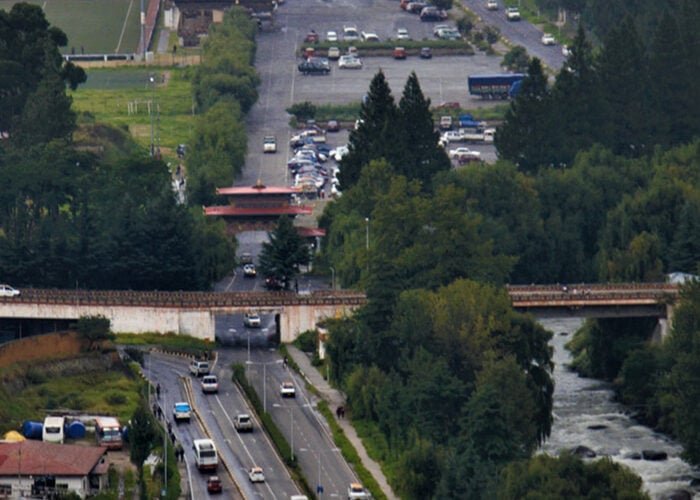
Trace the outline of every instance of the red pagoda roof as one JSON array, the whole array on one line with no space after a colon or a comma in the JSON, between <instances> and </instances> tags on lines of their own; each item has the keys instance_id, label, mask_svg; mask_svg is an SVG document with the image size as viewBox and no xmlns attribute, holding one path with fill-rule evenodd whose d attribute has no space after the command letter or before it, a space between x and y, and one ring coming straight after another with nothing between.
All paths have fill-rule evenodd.
<instances>
[{"instance_id":1,"label":"red pagoda roof","mask_svg":"<svg viewBox=\"0 0 700 500\"><path fill-rule=\"evenodd\" d=\"M255 186L232 187L224 188L217 188L217 194L222 195L280 195L285 194L289 195L301 193L301 189L296 187L272 186L269 187L261 185L257 185Z\"/></svg>"},{"instance_id":2,"label":"red pagoda roof","mask_svg":"<svg viewBox=\"0 0 700 500\"><path fill-rule=\"evenodd\" d=\"M262 216L299 215L307 215L313 213L313 207L307 206L291 206L269 207L249 207L241 208L229 206L214 206L212 207L205 207L205 215L210 216Z\"/></svg>"}]
</instances>

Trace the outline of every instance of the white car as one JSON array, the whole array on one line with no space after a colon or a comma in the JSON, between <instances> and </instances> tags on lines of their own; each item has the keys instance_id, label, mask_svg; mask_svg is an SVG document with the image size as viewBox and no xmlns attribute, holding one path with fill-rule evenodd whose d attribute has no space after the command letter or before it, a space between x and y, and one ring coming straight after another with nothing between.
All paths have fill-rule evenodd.
<instances>
[{"instance_id":1,"label":"white car","mask_svg":"<svg viewBox=\"0 0 700 500\"><path fill-rule=\"evenodd\" d=\"M329 42L337 42L338 40L338 36L337 32L333 31L328 31L326 35L326 40Z\"/></svg>"},{"instance_id":2,"label":"white car","mask_svg":"<svg viewBox=\"0 0 700 500\"><path fill-rule=\"evenodd\" d=\"M257 273L256 269L254 264L245 264L243 267L244 276L247 277L256 277Z\"/></svg>"},{"instance_id":3,"label":"white car","mask_svg":"<svg viewBox=\"0 0 700 500\"><path fill-rule=\"evenodd\" d=\"M364 42L379 42L380 40L377 34L372 32L362 32L361 36L361 40Z\"/></svg>"},{"instance_id":4,"label":"white car","mask_svg":"<svg viewBox=\"0 0 700 500\"><path fill-rule=\"evenodd\" d=\"M243 323L245 327L254 328L260 328L261 324L261 320L259 315L255 313L245 313Z\"/></svg>"},{"instance_id":5,"label":"white car","mask_svg":"<svg viewBox=\"0 0 700 500\"><path fill-rule=\"evenodd\" d=\"M339 146L334 149L330 151L330 155L334 160L338 162L342 160L342 159L349 151L349 149L347 145L341 145L343 146Z\"/></svg>"},{"instance_id":6,"label":"white car","mask_svg":"<svg viewBox=\"0 0 700 500\"><path fill-rule=\"evenodd\" d=\"M405 28L398 28L397 31L396 39L399 40L410 40L410 36L408 30Z\"/></svg>"},{"instance_id":7,"label":"white car","mask_svg":"<svg viewBox=\"0 0 700 500\"><path fill-rule=\"evenodd\" d=\"M521 17L519 10L517 7L510 7L506 9L506 17L508 21L519 21Z\"/></svg>"},{"instance_id":8,"label":"white car","mask_svg":"<svg viewBox=\"0 0 700 500\"><path fill-rule=\"evenodd\" d=\"M571 50L568 46L564 45L562 47L562 52L563 56L567 57L571 54Z\"/></svg>"},{"instance_id":9,"label":"white car","mask_svg":"<svg viewBox=\"0 0 700 500\"><path fill-rule=\"evenodd\" d=\"M440 32L441 31L445 29L452 29L455 27L445 24L438 24L433 27L433 35L437 37Z\"/></svg>"},{"instance_id":10,"label":"white car","mask_svg":"<svg viewBox=\"0 0 700 500\"><path fill-rule=\"evenodd\" d=\"M463 141L464 138L462 133L458 131L447 131L441 136L440 141L444 143L454 142L458 142Z\"/></svg>"},{"instance_id":11,"label":"white car","mask_svg":"<svg viewBox=\"0 0 700 500\"><path fill-rule=\"evenodd\" d=\"M347 496L349 500L360 499L366 499L370 498L369 494L361 484L357 483L352 483L349 487Z\"/></svg>"},{"instance_id":12,"label":"white car","mask_svg":"<svg viewBox=\"0 0 700 500\"><path fill-rule=\"evenodd\" d=\"M265 482L265 477L262 468L258 467L252 467L248 473L249 479L251 483L256 483L260 482L261 483Z\"/></svg>"},{"instance_id":13,"label":"white car","mask_svg":"<svg viewBox=\"0 0 700 500\"><path fill-rule=\"evenodd\" d=\"M20 295L20 291L6 284L0 284L0 296L5 297L14 297Z\"/></svg>"},{"instance_id":14,"label":"white car","mask_svg":"<svg viewBox=\"0 0 700 500\"><path fill-rule=\"evenodd\" d=\"M498 4L497 0L488 0L486 6L487 10L498 10L499 7Z\"/></svg>"},{"instance_id":15,"label":"white car","mask_svg":"<svg viewBox=\"0 0 700 500\"><path fill-rule=\"evenodd\" d=\"M218 392L218 388L219 386L217 377L214 375L207 375L202 378L201 383L201 389L203 393L214 393Z\"/></svg>"},{"instance_id":16,"label":"white car","mask_svg":"<svg viewBox=\"0 0 700 500\"><path fill-rule=\"evenodd\" d=\"M549 46L554 45L556 44L556 40L553 34L549 33L544 33L542 36L541 41L543 45Z\"/></svg>"},{"instance_id":17,"label":"white car","mask_svg":"<svg viewBox=\"0 0 700 500\"><path fill-rule=\"evenodd\" d=\"M280 389L280 395L283 397L295 397L295 389L294 384L290 381L285 381L281 384Z\"/></svg>"},{"instance_id":18,"label":"white car","mask_svg":"<svg viewBox=\"0 0 700 500\"><path fill-rule=\"evenodd\" d=\"M273 136L265 136L263 140L263 152L266 153L275 153L277 150L276 138Z\"/></svg>"},{"instance_id":19,"label":"white car","mask_svg":"<svg viewBox=\"0 0 700 500\"><path fill-rule=\"evenodd\" d=\"M358 41L360 40L360 36L358 31L356 27L352 26L345 26L343 30L343 40L347 42Z\"/></svg>"},{"instance_id":20,"label":"white car","mask_svg":"<svg viewBox=\"0 0 700 500\"><path fill-rule=\"evenodd\" d=\"M362 69L362 62L360 58L348 55L345 55L340 57L338 64L338 68L351 69Z\"/></svg>"},{"instance_id":21,"label":"white car","mask_svg":"<svg viewBox=\"0 0 700 500\"><path fill-rule=\"evenodd\" d=\"M480 156L480 152L476 151L473 151L466 147L458 147L460 148L453 149L449 151L448 155L451 159L455 159L461 156L465 155L469 155Z\"/></svg>"}]
</instances>

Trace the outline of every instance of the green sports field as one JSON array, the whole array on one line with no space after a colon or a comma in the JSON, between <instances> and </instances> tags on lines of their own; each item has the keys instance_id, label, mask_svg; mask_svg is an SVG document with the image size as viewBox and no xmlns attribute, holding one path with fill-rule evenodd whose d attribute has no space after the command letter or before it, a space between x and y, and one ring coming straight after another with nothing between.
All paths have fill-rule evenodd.
<instances>
[{"instance_id":1,"label":"green sports field","mask_svg":"<svg viewBox=\"0 0 700 500\"><path fill-rule=\"evenodd\" d=\"M136 52L140 37L140 0L46 0L42 2L30 2L42 6L51 25L56 26L63 30L68 36L68 46L60 49L65 53L76 52L95 53ZM0 0L0 9L9 11L16 0Z\"/></svg>"}]
</instances>

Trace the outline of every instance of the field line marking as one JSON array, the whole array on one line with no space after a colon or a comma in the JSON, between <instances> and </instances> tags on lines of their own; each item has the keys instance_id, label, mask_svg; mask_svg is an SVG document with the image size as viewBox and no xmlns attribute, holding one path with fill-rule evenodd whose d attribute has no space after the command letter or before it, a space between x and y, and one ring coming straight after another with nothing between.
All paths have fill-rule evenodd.
<instances>
[{"instance_id":1,"label":"field line marking","mask_svg":"<svg viewBox=\"0 0 700 500\"><path fill-rule=\"evenodd\" d=\"M134 1L135 0L131 0L124 21L119 39L118 44L115 50L115 52L119 52L123 39L125 31L129 17Z\"/></svg>"}]
</instances>

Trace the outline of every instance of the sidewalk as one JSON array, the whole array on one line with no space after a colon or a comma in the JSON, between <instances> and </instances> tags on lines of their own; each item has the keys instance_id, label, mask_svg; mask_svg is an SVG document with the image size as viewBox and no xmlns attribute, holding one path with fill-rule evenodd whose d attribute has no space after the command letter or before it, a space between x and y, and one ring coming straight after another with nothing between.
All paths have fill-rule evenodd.
<instances>
[{"instance_id":1,"label":"sidewalk","mask_svg":"<svg viewBox=\"0 0 700 500\"><path fill-rule=\"evenodd\" d=\"M331 387L316 368L312 366L309 357L291 344L287 344L286 347L289 354L298 366L302 375L312 385L318 390L324 400L328 402L333 414L336 407L345 405L345 394ZM348 439L356 450L364 467L371 473L388 499L393 500L399 500L391 489L378 463L369 457L363 445L354 428L347 419L336 417L336 421L342 429Z\"/></svg>"}]
</instances>

